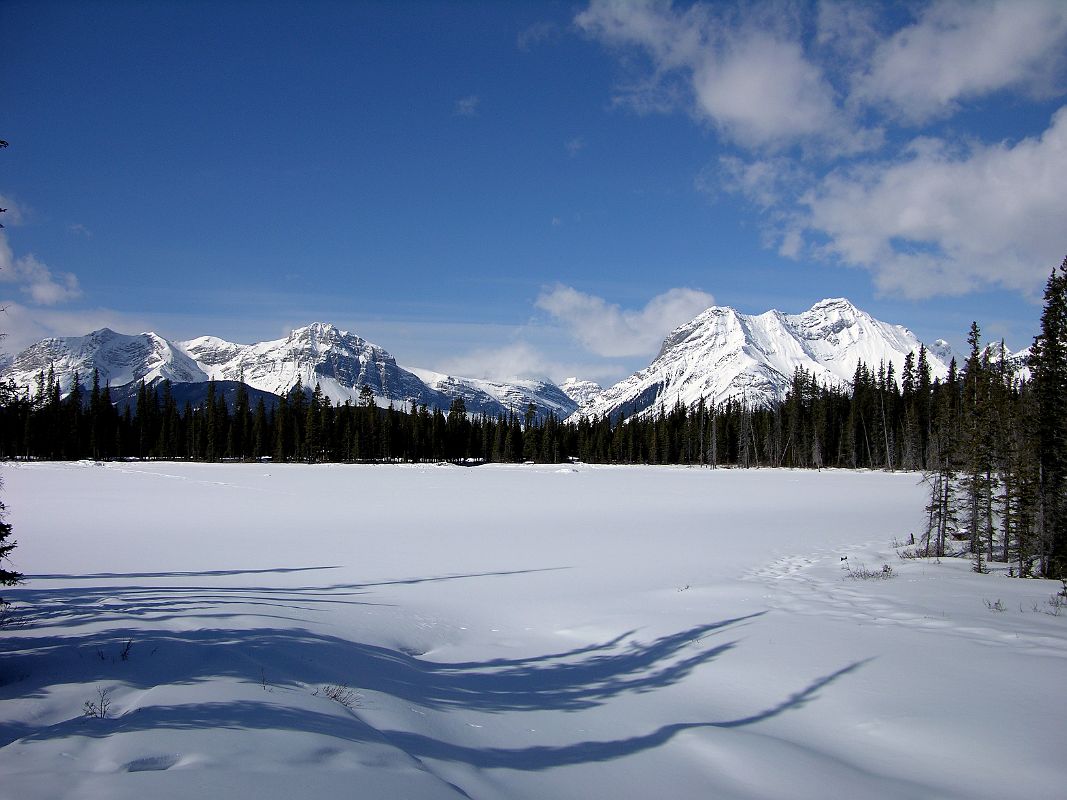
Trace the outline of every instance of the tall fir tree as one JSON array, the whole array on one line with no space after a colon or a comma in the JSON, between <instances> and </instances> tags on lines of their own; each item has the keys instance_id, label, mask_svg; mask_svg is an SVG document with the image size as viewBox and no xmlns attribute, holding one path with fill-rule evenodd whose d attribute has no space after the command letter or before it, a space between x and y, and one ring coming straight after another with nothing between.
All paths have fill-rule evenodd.
<instances>
[{"instance_id":1,"label":"tall fir tree","mask_svg":"<svg viewBox=\"0 0 1067 800\"><path fill-rule=\"evenodd\" d=\"M1040 469L1039 504L1039 525L1042 548L1041 571L1045 577L1067 577L1067 480L1067 257L1059 267L1051 273L1046 286L1039 332L1031 349L1030 361L1036 404L1036 436Z\"/></svg>"}]
</instances>

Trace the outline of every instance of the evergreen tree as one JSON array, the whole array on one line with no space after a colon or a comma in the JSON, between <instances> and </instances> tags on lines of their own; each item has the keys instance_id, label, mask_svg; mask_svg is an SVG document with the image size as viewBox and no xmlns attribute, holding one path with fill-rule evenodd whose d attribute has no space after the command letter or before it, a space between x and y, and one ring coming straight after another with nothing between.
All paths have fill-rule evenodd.
<instances>
[{"instance_id":1,"label":"evergreen tree","mask_svg":"<svg viewBox=\"0 0 1067 800\"><path fill-rule=\"evenodd\" d=\"M965 474L963 489L966 497L967 521L975 572L986 572L983 555L983 544L984 521L991 518L992 494L992 450L990 441L991 419L987 362L983 362L980 346L980 328L973 322L967 339L970 350L963 377L961 452Z\"/></svg>"},{"instance_id":2,"label":"evergreen tree","mask_svg":"<svg viewBox=\"0 0 1067 800\"><path fill-rule=\"evenodd\" d=\"M1067 257L1057 270L1052 272L1046 285L1039 332L1031 349L1030 363L1033 379L1036 404L1036 429L1038 456L1040 466L1039 515L1041 542L1041 573L1047 577L1067 577L1067 433Z\"/></svg>"},{"instance_id":3,"label":"evergreen tree","mask_svg":"<svg viewBox=\"0 0 1067 800\"><path fill-rule=\"evenodd\" d=\"M252 447L249 455L254 459L258 459L268 454L267 444L269 433L266 406L262 395L258 400L254 417L252 431Z\"/></svg>"},{"instance_id":4,"label":"evergreen tree","mask_svg":"<svg viewBox=\"0 0 1067 800\"><path fill-rule=\"evenodd\" d=\"M16 571L4 568L4 561L9 560L11 551L16 547L17 542L10 538L12 533L12 525L6 521L6 506L0 500L0 586L9 586L18 583L23 576ZM5 602L0 597L0 606Z\"/></svg>"}]
</instances>

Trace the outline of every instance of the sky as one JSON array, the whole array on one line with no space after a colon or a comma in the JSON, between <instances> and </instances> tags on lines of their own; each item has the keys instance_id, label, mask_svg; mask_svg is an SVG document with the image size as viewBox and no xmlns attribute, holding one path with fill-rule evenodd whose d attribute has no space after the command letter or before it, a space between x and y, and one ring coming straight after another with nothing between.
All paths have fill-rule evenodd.
<instances>
[{"instance_id":1,"label":"sky","mask_svg":"<svg viewBox=\"0 0 1067 800\"><path fill-rule=\"evenodd\" d=\"M46 336L77 336L105 326L127 334L151 330L176 341L208 334L243 343L274 339L313 321L331 322L386 348L400 364L473 377L580 377L609 384L650 363L666 334L710 305L799 313L825 297L844 297L883 321L906 325L927 343L942 337L961 350L972 319L989 340L1025 348L1036 334L1044 281L1067 254L1067 6L1062 0L983 2L412 2L0 2L0 162L0 329L11 354Z\"/></svg>"}]
</instances>

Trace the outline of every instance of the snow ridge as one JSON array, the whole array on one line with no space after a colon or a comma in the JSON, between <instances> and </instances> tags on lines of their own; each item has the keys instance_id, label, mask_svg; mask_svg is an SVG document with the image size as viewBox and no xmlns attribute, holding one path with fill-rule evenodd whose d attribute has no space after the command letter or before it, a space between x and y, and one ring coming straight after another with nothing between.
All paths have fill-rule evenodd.
<instances>
[{"instance_id":1,"label":"snow ridge","mask_svg":"<svg viewBox=\"0 0 1067 800\"><path fill-rule=\"evenodd\" d=\"M318 322L293 330L286 338L253 344L239 344L209 335L173 343L151 332L129 337L104 328L82 337L44 339L1 365L0 377L29 392L35 392L38 375L53 369L63 395L71 391L76 373L83 386L89 384L94 369L99 371L101 383L117 387L144 379L146 383L166 379L174 383L198 383L210 380L241 381L255 389L281 395L300 383L309 390L318 385L324 396L336 403L358 402L363 386L370 388L375 404L384 407L391 403L408 411L412 403L447 410L455 396L463 397L468 413L493 415L524 414L531 403L540 415L551 413L563 419L574 412L579 404L548 380L500 382L459 377L401 367L386 349L328 323Z\"/></svg>"},{"instance_id":2,"label":"snow ridge","mask_svg":"<svg viewBox=\"0 0 1067 800\"><path fill-rule=\"evenodd\" d=\"M823 300L799 315L789 315L775 309L758 315L747 315L728 307L713 306L669 334L653 364L584 402L576 414L587 417L620 416L655 412L662 407L668 410L678 402L690 407L703 399L708 404L737 400L755 406L765 406L784 397L797 367L812 373L821 385L848 386L860 360L874 370L891 364L899 380L906 355L919 350L920 342L909 329L877 320L842 297ZM944 357L951 350L939 340L940 348L926 348L933 376L943 378L949 370Z\"/></svg>"}]
</instances>

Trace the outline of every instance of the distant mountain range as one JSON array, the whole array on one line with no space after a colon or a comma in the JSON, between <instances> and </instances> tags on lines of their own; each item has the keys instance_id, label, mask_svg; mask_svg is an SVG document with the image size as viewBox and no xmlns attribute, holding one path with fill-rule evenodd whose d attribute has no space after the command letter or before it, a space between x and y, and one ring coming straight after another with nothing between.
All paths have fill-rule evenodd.
<instances>
[{"instance_id":1,"label":"distant mountain range","mask_svg":"<svg viewBox=\"0 0 1067 800\"><path fill-rule=\"evenodd\" d=\"M401 367L385 349L327 323L316 323L294 330L284 339L245 345L207 336L174 343L152 332L128 336L105 328L81 337L46 338L14 356L0 357L0 378L34 391L38 375L53 370L63 393L69 392L76 372L87 386L94 370L115 389L144 380L194 385L215 381L241 381L261 392L282 394L299 382L309 389L318 384L333 402L357 401L362 387L369 387L378 405L416 403L447 410L455 397L462 397L468 412L494 415L512 412L523 414L531 402L541 414L553 413L558 417L626 416L670 408L678 401L691 406L702 398L709 404L735 399L761 407L784 397L797 366L809 371L821 384L848 385L860 360L872 368L892 364L899 379L907 353L917 353L921 343L908 329L876 320L844 299L827 299L796 316L774 311L748 316L728 307L712 307L670 333L655 360L647 367L605 390L593 382L571 378L558 386L550 381L487 381ZM945 377L952 354L950 347L940 339L927 349L933 377ZM1023 354L1012 354L1011 364L1023 364ZM197 394L190 385L183 395ZM135 395L128 388L118 396Z\"/></svg>"},{"instance_id":2,"label":"distant mountain range","mask_svg":"<svg viewBox=\"0 0 1067 800\"><path fill-rule=\"evenodd\" d=\"M841 386L850 384L860 360L875 371L881 364L892 365L899 381L907 353L917 353L921 343L907 328L878 321L845 299L826 299L799 315L788 315L774 309L759 315L746 315L728 307L712 307L670 333L651 365L602 392L579 408L582 415L610 416L641 414L664 407L667 411L679 401L690 407L702 398L708 403L734 399L759 407L783 398L798 367L814 375L819 384ZM926 348L932 376L945 378L952 355L950 346L941 339Z\"/></svg>"},{"instance_id":3,"label":"distant mountain range","mask_svg":"<svg viewBox=\"0 0 1067 800\"><path fill-rule=\"evenodd\" d=\"M501 383L404 369L385 349L327 323L316 323L293 330L285 339L244 345L209 336L174 343L152 332L131 335L121 334L105 328L81 337L49 338L36 343L0 366L0 376L34 392L38 374L52 369L64 395L72 388L75 372L86 386L97 369L101 382L116 388L133 383L169 380L174 384L205 384L209 381L242 381L254 389L278 395L294 387L298 380L309 390L319 384L325 396L336 402L358 401L362 387L367 386L380 406L417 404L447 410L455 397L462 397L468 412L494 415L515 412L523 415L531 402L541 415L551 412L562 418L571 415L579 405L550 381L520 381Z\"/></svg>"}]
</instances>

